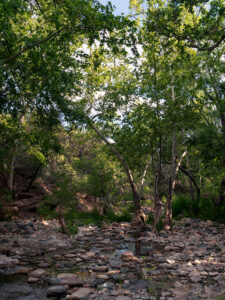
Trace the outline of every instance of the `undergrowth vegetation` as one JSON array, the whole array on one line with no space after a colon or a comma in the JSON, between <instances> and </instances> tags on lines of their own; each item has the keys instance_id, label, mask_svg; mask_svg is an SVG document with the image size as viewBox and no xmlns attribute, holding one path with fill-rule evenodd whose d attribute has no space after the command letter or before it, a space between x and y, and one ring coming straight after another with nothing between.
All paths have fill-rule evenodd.
<instances>
[{"instance_id":1,"label":"undergrowth vegetation","mask_svg":"<svg viewBox=\"0 0 225 300\"><path fill-rule=\"evenodd\" d=\"M133 209L132 205L123 206L122 209L119 209L120 213L116 213L112 208L108 209L102 214L95 210L89 212L85 212L79 211L76 207L76 203L74 199L69 202L67 197L67 202L70 203L65 209L63 214L70 234L76 234L79 226L90 225L103 226L101 225L105 223L118 222L130 222L132 218L132 213ZM208 220L217 221L225 224L225 205L219 208L214 201L208 198L200 198L199 203L192 201L190 197L183 195L174 195L173 202L173 217L178 220L183 217L194 218L198 218L204 220ZM39 207L39 214L46 218L57 218L58 214L55 209L56 201L53 201L52 196L47 198ZM154 219L153 213L149 213L146 224L152 224ZM58 195L60 199L64 199L65 196L69 197L69 194L57 191L57 195ZM163 216L157 224L157 230L160 231L163 227ZM72 201L74 205L71 205ZM59 200L57 197L57 201Z\"/></svg>"},{"instance_id":2,"label":"undergrowth vegetation","mask_svg":"<svg viewBox=\"0 0 225 300\"><path fill-rule=\"evenodd\" d=\"M132 209L128 207L128 209L117 215L112 209L108 209L105 214L101 214L97 211L87 212L80 212L74 205L74 208L69 207L64 211L63 215L65 219L68 230L71 234L76 234L79 226L90 225L95 225L100 227L103 223L120 222L131 222L132 215L129 211ZM48 219L57 218L58 214L55 208L52 207L48 201L42 203L39 208L39 214Z\"/></svg>"},{"instance_id":3,"label":"undergrowth vegetation","mask_svg":"<svg viewBox=\"0 0 225 300\"><path fill-rule=\"evenodd\" d=\"M208 220L217 221L225 224L225 205L223 205L219 207L218 206L213 197L212 198L202 197L200 198L198 204L195 200L194 203L191 198L187 196L183 195L176 195L175 197L174 195L172 206L173 204L173 216L176 218L180 216L188 217L193 218L193 217L198 218L204 220Z\"/></svg>"}]
</instances>

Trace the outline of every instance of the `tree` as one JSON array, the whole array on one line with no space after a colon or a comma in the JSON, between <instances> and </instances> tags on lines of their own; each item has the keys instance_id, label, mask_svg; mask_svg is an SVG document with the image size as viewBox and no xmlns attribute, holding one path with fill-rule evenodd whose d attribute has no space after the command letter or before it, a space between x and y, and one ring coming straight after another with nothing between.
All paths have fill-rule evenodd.
<instances>
[{"instance_id":1,"label":"tree","mask_svg":"<svg viewBox=\"0 0 225 300\"><path fill-rule=\"evenodd\" d=\"M65 116L68 112L68 103L71 95L77 95L81 87L80 83L83 69L87 66L87 55L80 47L85 43L90 45L96 40L100 40L102 44L113 42L106 36L113 30L123 28L123 25L130 22L124 18L113 16L111 4L105 7L97 1L91 1L69 0L57 3L51 0L45 1L24 1L12 0L0 3L0 21L2 28L0 38L1 44L0 55L1 59L0 82L0 110L3 120L9 119L13 127L7 122L2 124L2 135L6 130L12 143L8 143L10 156L10 174L7 186L12 190L13 184L13 173L18 145L24 144L24 125L35 113L44 124L47 118L49 127L53 127L65 120ZM35 126L36 134L40 133Z\"/></svg>"}]
</instances>

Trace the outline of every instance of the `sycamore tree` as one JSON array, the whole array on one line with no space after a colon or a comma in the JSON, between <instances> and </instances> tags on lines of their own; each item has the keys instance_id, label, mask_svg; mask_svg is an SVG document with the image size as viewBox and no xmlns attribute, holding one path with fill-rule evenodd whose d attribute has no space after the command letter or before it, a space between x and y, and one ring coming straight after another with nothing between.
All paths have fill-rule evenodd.
<instances>
[{"instance_id":1,"label":"sycamore tree","mask_svg":"<svg viewBox=\"0 0 225 300\"><path fill-rule=\"evenodd\" d=\"M119 29L127 22L119 17L114 17L110 6L105 7L100 5L98 1L86 1L72 0L55 2L51 0L47 1L5 1L0 4L2 33L1 38L1 69L0 73L1 93L1 111L16 115L23 114L29 109L38 109L40 113L43 112L57 116L63 109L66 110L67 100L70 95L75 94L80 87L80 73L86 64L85 61L87 56L81 47L83 43L91 44L96 40L100 40L104 44L108 38L108 33L116 28Z\"/></svg>"},{"instance_id":2,"label":"sycamore tree","mask_svg":"<svg viewBox=\"0 0 225 300\"><path fill-rule=\"evenodd\" d=\"M5 182L4 186L14 193L14 180L16 173L16 169L22 170L21 169L25 168L25 177L28 185L23 187L27 192L31 187L38 174L43 167L47 165L50 153L60 153L61 147L57 138L56 132L49 123L48 119L41 119L41 123L39 118L34 114L29 116L27 114L19 124L16 119L9 115L0 115L0 142L1 174L3 177Z\"/></svg>"},{"instance_id":3,"label":"sycamore tree","mask_svg":"<svg viewBox=\"0 0 225 300\"><path fill-rule=\"evenodd\" d=\"M200 96L206 96L213 101L213 105L217 108L217 120L221 119L221 129L223 121L223 98L218 92L223 84L221 77L218 73L218 68L222 69L221 58L214 67L212 61L216 51L219 51L220 55L223 53L224 29L224 3L221 1L143 1L130 1L130 5L132 9L132 17L136 18L139 25L140 42L144 50L145 60L141 67L142 69L142 85L144 88L144 93L149 99L149 103L153 103L160 115L158 124L162 125L164 121L167 126L167 131L161 130L161 135L168 136L166 144L171 145L171 159L166 158L167 162L169 161L171 167L167 175L168 183L166 214L165 223L166 227L171 228L172 222L172 197L175 184L176 173L180 169L196 183L193 177L188 170L181 165L182 159L188 152L187 146L190 135L197 131L197 125L201 125L204 118L201 110L197 110L193 98ZM192 78L202 86L197 92L196 87L197 83L193 84ZM199 58L201 52L205 52L203 60ZM161 173L161 163L158 163L158 173ZM199 70L196 69L196 59L199 63ZM193 93L190 98L189 88ZM207 76L203 75L208 69ZM224 192L222 186L220 194ZM197 192L199 196L199 188L197 187ZM217 86L215 90L215 82L217 82ZM157 216L157 204L155 210ZM155 193L156 199L158 194L160 193ZM211 60L211 67L208 66ZM161 149L159 152L162 157ZM156 178L161 177L157 174Z\"/></svg>"},{"instance_id":4,"label":"sycamore tree","mask_svg":"<svg viewBox=\"0 0 225 300\"><path fill-rule=\"evenodd\" d=\"M223 76L224 72L224 59L223 61L224 46L220 46L210 53L199 53L195 59L195 67L190 72L190 81L191 83L187 91L194 107L201 117L201 123L195 133L190 136L190 143L195 145L200 153L200 158L204 166L203 173L208 175L212 182L212 189L219 195L218 200L218 205L222 206L225 198L224 189L224 162L225 120L225 114L224 109L225 105L224 98L224 80Z\"/></svg>"},{"instance_id":5,"label":"sycamore tree","mask_svg":"<svg viewBox=\"0 0 225 300\"><path fill-rule=\"evenodd\" d=\"M113 45L117 39L112 40L108 38L111 31L115 29L120 30L129 21L121 17L115 17L112 13L112 8L110 4L105 7L97 1L70 0L64 1L27 1L12 0L0 2L0 23L2 28L0 36L0 102L1 124L1 135L4 136L4 131L8 132L6 136L10 136L10 142L6 142L10 153L7 164L10 168L10 182L9 186L12 190L13 172L16 161L18 146L24 143L24 128L25 124L31 120L33 115L44 128L47 119L49 128L53 128L65 120L65 116L68 112L68 99L73 95L77 95L82 88L81 81L83 69L87 66L87 55L81 46L85 44L90 45L96 40ZM32 127L36 132L38 136L38 127ZM37 143L37 149L39 144L37 139L33 138Z\"/></svg>"},{"instance_id":6,"label":"sycamore tree","mask_svg":"<svg viewBox=\"0 0 225 300\"><path fill-rule=\"evenodd\" d=\"M185 41L179 41L167 31L177 27L170 14L174 7L173 3L166 1L131 1L130 4L133 10L141 21L139 24L139 40L143 50L139 74L140 78L139 83L139 89L140 93L149 108L154 110L157 117L155 125L157 129L154 140L158 141L157 148L154 189L155 203L154 229L161 215L161 204L162 186L160 182L164 176L168 181L165 223L165 228L172 229L172 198L176 182L177 173L180 169L182 161L187 153L187 145L186 143L188 131L194 128L192 121L199 117L194 112L193 107L186 90L189 83L188 72L190 65L197 52L185 46ZM163 19L167 13L172 18L167 27L168 30L162 31L160 29L166 21ZM169 169L165 166L165 162L170 165ZM155 25L159 23L159 28ZM185 5L182 9L186 10ZM190 175L187 171L186 174Z\"/></svg>"},{"instance_id":7,"label":"sycamore tree","mask_svg":"<svg viewBox=\"0 0 225 300\"><path fill-rule=\"evenodd\" d=\"M132 67L128 65L129 58L125 57L126 52L125 48L113 54L109 53L107 55L103 55L100 47L97 45L89 50L92 55L90 63L83 78L83 90L79 98L74 101L71 106L79 107L83 114L82 121L94 130L108 146L120 162L123 169L127 176L133 196L135 209L137 213L141 211L140 194L134 176L131 164L131 158L127 152L127 145L131 149L135 146L130 134L130 140L121 142L121 138L125 135L125 117L137 99L134 92L136 80L132 72Z\"/></svg>"}]
</instances>

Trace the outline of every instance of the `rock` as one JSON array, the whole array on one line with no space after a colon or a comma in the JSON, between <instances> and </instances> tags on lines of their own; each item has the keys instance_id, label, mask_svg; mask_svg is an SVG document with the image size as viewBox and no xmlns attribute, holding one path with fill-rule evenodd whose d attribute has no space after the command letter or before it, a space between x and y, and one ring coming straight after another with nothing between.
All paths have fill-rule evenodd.
<instances>
[{"instance_id":1,"label":"rock","mask_svg":"<svg viewBox=\"0 0 225 300\"><path fill-rule=\"evenodd\" d=\"M118 300L131 300L133 299L128 296L119 296L115 299Z\"/></svg>"},{"instance_id":2,"label":"rock","mask_svg":"<svg viewBox=\"0 0 225 300\"><path fill-rule=\"evenodd\" d=\"M4 233L4 234L8 233L8 229L2 224L0 224L0 233Z\"/></svg>"},{"instance_id":3,"label":"rock","mask_svg":"<svg viewBox=\"0 0 225 300\"><path fill-rule=\"evenodd\" d=\"M41 277L46 275L48 273L43 269L36 269L38 270L34 270L34 271L30 273L30 277Z\"/></svg>"},{"instance_id":4,"label":"rock","mask_svg":"<svg viewBox=\"0 0 225 300\"><path fill-rule=\"evenodd\" d=\"M175 264L175 260L173 259L171 259L167 258L166 261L170 264Z\"/></svg>"},{"instance_id":5,"label":"rock","mask_svg":"<svg viewBox=\"0 0 225 300\"><path fill-rule=\"evenodd\" d=\"M97 272L104 272L108 270L108 266L96 266L92 268L92 271Z\"/></svg>"},{"instance_id":6,"label":"rock","mask_svg":"<svg viewBox=\"0 0 225 300\"><path fill-rule=\"evenodd\" d=\"M122 258L124 258L129 259L127 258L133 257L133 253L131 251L127 251L122 253Z\"/></svg>"},{"instance_id":7,"label":"rock","mask_svg":"<svg viewBox=\"0 0 225 300\"><path fill-rule=\"evenodd\" d=\"M113 290L111 293L112 296L119 296L121 294L121 290Z\"/></svg>"},{"instance_id":8,"label":"rock","mask_svg":"<svg viewBox=\"0 0 225 300\"><path fill-rule=\"evenodd\" d=\"M11 265L12 263L13 265L13 259L9 257L8 257L5 255L0 255L0 268L2 267L4 268Z\"/></svg>"},{"instance_id":9,"label":"rock","mask_svg":"<svg viewBox=\"0 0 225 300\"><path fill-rule=\"evenodd\" d=\"M65 257L68 258L72 258L76 257L76 255L71 253L65 254Z\"/></svg>"},{"instance_id":10,"label":"rock","mask_svg":"<svg viewBox=\"0 0 225 300\"><path fill-rule=\"evenodd\" d=\"M47 281L49 285L60 285L60 281L61 282L59 278L47 278L47 280L45 281Z\"/></svg>"},{"instance_id":11,"label":"rock","mask_svg":"<svg viewBox=\"0 0 225 300\"><path fill-rule=\"evenodd\" d=\"M39 279L41 278L35 277L29 277L27 280L28 283L35 283L41 280Z\"/></svg>"},{"instance_id":12,"label":"rock","mask_svg":"<svg viewBox=\"0 0 225 300\"><path fill-rule=\"evenodd\" d=\"M214 277L220 274L218 273L220 272L209 272L208 275Z\"/></svg>"},{"instance_id":13,"label":"rock","mask_svg":"<svg viewBox=\"0 0 225 300\"><path fill-rule=\"evenodd\" d=\"M91 251L84 254L89 258L91 258L95 257L95 253Z\"/></svg>"},{"instance_id":14,"label":"rock","mask_svg":"<svg viewBox=\"0 0 225 300\"><path fill-rule=\"evenodd\" d=\"M80 258L76 258L75 261L78 262L78 263L82 261L82 259Z\"/></svg>"},{"instance_id":15,"label":"rock","mask_svg":"<svg viewBox=\"0 0 225 300\"><path fill-rule=\"evenodd\" d=\"M192 224L192 220L189 218L184 219L185 221L185 226L191 226Z\"/></svg>"},{"instance_id":16,"label":"rock","mask_svg":"<svg viewBox=\"0 0 225 300\"><path fill-rule=\"evenodd\" d=\"M208 288L210 287L204 286L204 290L205 294L209 295L208 296L213 294L213 293L212 289Z\"/></svg>"},{"instance_id":17,"label":"rock","mask_svg":"<svg viewBox=\"0 0 225 300\"><path fill-rule=\"evenodd\" d=\"M75 286L79 287L83 286L84 283L79 279L78 279L76 275L70 275L72 276L67 276L60 279L60 283L64 285Z\"/></svg>"},{"instance_id":18,"label":"rock","mask_svg":"<svg viewBox=\"0 0 225 300\"><path fill-rule=\"evenodd\" d=\"M190 278L193 283L197 283L201 281L202 279L203 278L199 275L201 274L197 275L198 274L190 276Z\"/></svg>"},{"instance_id":19,"label":"rock","mask_svg":"<svg viewBox=\"0 0 225 300\"><path fill-rule=\"evenodd\" d=\"M96 276L99 280L100 279L108 280L109 278L109 276L101 274Z\"/></svg>"},{"instance_id":20,"label":"rock","mask_svg":"<svg viewBox=\"0 0 225 300\"><path fill-rule=\"evenodd\" d=\"M187 300L188 298L188 293L190 292L189 289L181 284L181 286L180 284L178 288L177 286L176 288L172 290L172 292L174 295L175 296L174 299L179 300Z\"/></svg>"},{"instance_id":21,"label":"rock","mask_svg":"<svg viewBox=\"0 0 225 300\"><path fill-rule=\"evenodd\" d=\"M212 221L208 220L205 222L208 227L209 227L214 225Z\"/></svg>"},{"instance_id":22,"label":"rock","mask_svg":"<svg viewBox=\"0 0 225 300\"><path fill-rule=\"evenodd\" d=\"M72 273L61 273L57 275L57 278L61 279L65 277L73 276L76 274Z\"/></svg>"},{"instance_id":23,"label":"rock","mask_svg":"<svg viewBox=\"0 0 225 300\"><path fill-rule=\"evenodd\" d=\"M25 274L29 273L32 269L32 268L21 267L17 269L16 272L18 274Z\"/></svg>"},{"instance_id":24,"label":"rock","mask_svg":"<svg viewBox=\"0 0 225 300\"><path fill-rule=\"evenodd\" d=\"M57 286L53 286L49 288L48 288L47 292L47 296L53 296L66 295L66 290L64 286L60 285L55 285Z\"/></svg>"},{"instance_id":25,"label":"rock","mask_svg":"<svg viewBox=\"0 0 225 300\"><path fill-rule=\"evenodd\" d=\"M92 292L93 291L89 288L81 288L71 295L67 296L66 299L86 299Z\"/></svg>"}]
</instances>

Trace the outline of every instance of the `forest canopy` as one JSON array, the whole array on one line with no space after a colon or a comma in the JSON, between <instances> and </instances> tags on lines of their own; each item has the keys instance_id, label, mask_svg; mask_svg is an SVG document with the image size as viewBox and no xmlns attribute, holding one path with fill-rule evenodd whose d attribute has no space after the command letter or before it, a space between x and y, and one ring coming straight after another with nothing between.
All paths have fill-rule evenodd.
<instances>
[{"instance_id":1,"label":"forest canopy","mask_svg":"<svg viewBox=\"0 0 225 300\"><path fill-rule=\"evenodd\" d=\"M101 216L112 213L117 215L134 213L139 223L146 221L144 207L148 206L153 213L153 230L163 220L165 228L172 229L173 215L183 214L225 222L225 80L224 76L225 66L224 46L225 34L225 6L223 0L130 0L130 15L115 16L110 2L105 6L96 0L9 0L0 2L0 201L2 206L25 196L36 188L36 193L44 186L52 191L43 197L50 207L61 205L70 209L75 206L79 207L79 195L84 194L95 198L95 208ZM45 211L47 206L42 205L41 212Z\"/></svg>"}]
</instances>

